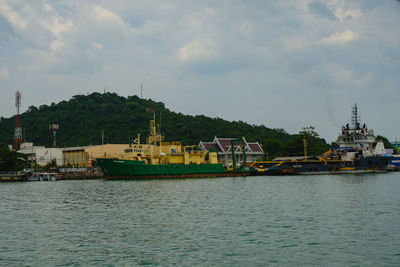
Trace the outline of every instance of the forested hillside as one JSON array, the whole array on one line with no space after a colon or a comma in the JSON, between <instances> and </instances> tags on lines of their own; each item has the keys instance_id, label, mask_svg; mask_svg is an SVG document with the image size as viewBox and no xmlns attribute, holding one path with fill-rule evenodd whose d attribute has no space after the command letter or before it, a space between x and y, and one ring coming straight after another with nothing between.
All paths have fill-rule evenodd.
<instances>
[{"instance_id":1,"label":"forested hillside","mask_svg":"<svg viewBox=\"0 0 400 267\"><path fill-rule=\"evenodd\" d=\"M30 106L27 111L21 115L24 138L25 142L33 142L37 145L52 146L52 134L49 130L49 124L58 123L60 128L57 134L57 147L101 144L102 131L104 131L104 143L127 143L139 134L143 137L148 136L148 126L154 110L158 121L161 113L162 123L162 132L165 136L166 141L180 140L185 144L198 144L200 140L205 141L212 141L214 136L223 137L238 137L245 136L247 141L259 141L270 157L278 155L303 155L303 137L307 137L309 154L320 154L330 148L324 140L319 138L317 134L310 128L296 135L290 135L282 129L271 129L264 126L251 125L241 121L228 121L218 118L212 118L201 115L195 116L184 115L180 113L173 112L166 108L163 103L142 99L136 96L122 97L114 93L93 93L89 95L75 95L68 101L63 101L57 104L43 105L38 107ZM13 141L13 135L15 124L15 117L0 120L0 143L10 145Z\"/></svg>"}]
</instances>

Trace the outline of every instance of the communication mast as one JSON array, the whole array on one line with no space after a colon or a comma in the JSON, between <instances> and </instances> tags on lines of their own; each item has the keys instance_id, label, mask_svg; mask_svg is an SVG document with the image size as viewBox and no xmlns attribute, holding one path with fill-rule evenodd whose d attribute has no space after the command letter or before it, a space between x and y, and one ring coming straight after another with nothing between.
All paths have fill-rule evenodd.
<instances>
[{"instance_id":1,"label":"communication mast","mask_svg":"<svg viewBox=\"0 0 400 267\"><path fill-rule=\"evenodd\" d=\"M17 109L16 122L16 124L14 136L14 150L16 150L16 151L20 149L22 141L22 134L21 121L20 114L21 98L21 94L18 90L15 94L15 105Z\"/></svg>"},{"instance_id":2,"label":"communication mast","mask_svg":"<svg viewBox=\"0 0 400 267\"><path fill-rule=\"evenodd\" d=\"M352 122L352 128L354 132L355 132L360 129L360 124L361 120L359 115L358 114L358 110L357 105L356 103L353 107L352 112L352 118L351 116Z\"/></svg>"},{"instance_id":3,"label":"communication mast","mask_svg":"<svg viewBox=\"0 0 400 267\"><path fill-rule=\"evenodd\" d=\"M49 131L50 129L53 133L53 147L56 147L56 133L59 128L59 125L57 124L50 124L49 127Z\"/></svg>"}]
</instances>

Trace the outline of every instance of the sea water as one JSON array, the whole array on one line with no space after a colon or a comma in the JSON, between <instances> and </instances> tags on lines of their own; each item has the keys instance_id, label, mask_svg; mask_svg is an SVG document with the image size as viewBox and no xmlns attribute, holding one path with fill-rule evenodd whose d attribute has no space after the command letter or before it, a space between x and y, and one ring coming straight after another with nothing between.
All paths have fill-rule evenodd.
<instances>
[{"instance_id":1,"label":"sea water","mask_svg":"<svg viewBox=\"0 0 400 267\"><path fill-rule=\"evenodd\" d=\"M400 173L392 172L381 174L305 176L271 176L227 178L118 181L91 180L47 182L0 183L0 265L9 266L174 266L400 266Z\"/></svg>"}]
</instances>

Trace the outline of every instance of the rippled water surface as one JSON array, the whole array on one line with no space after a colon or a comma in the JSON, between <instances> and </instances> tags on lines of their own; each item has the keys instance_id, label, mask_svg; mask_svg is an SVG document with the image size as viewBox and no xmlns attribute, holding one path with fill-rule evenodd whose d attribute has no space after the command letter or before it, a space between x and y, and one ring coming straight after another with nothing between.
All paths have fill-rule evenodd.
<instances>
[{"instance_id":1,"label":"rippled water surface","mask_svg":"<svg viewBox=\"0 0 400 267\"><path fill-rule=\"evenodd\" d=\"M98 265L209 266L263 266L267 265L302 266L316 265L321 266L400 266L400 172L386 174L303 176L229 178L132 181L112 181L94 180L20 183L0 183L0 265L11 266L75 266Z\"/></svg>"}]
</instances>

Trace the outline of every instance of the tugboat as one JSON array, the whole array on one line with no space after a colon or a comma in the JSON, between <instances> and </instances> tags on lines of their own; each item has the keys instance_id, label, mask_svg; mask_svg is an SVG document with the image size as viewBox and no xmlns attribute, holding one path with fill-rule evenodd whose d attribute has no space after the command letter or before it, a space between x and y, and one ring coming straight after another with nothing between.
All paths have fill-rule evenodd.
<instances>
[{"instance_id":1,"label":"tugboat","mask_svg":"<svg viewBox=\"0 0 400 267\"><path fill-rule=\"evenodd\" d=\"M338 148L324 153L322 157L316 157L312 159L307 157L299 160L295 159L289 160L270 162L255 162L250 168L253 174L258 175L310 174L332 174L353 173L376 172L386 172L388 164L391 158L385 156L385 148L383 142L377 140L372 129L368 129L365 123L361 126L357 105L355 104L352 109L352 114L351 119L352 125L347 124L342 127L341 134L337 137Z\"/></svg>"}]
</instances>

